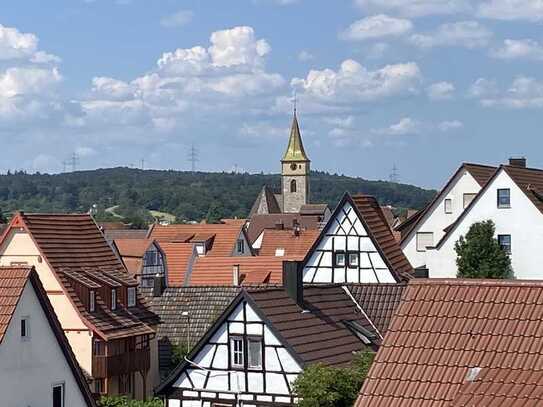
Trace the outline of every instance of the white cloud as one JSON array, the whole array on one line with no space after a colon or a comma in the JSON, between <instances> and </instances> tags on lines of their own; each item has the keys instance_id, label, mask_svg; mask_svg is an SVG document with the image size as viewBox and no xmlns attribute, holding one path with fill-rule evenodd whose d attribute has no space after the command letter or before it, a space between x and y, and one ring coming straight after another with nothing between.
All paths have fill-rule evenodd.
<instances>
[{"instance_id":1,"label":"white cloud","mask_svg":"<svg viewBox=\"0 0 543 407\"><path fill-rule=\"evenodd\" d=\"M498 93L497 83L496 85L495 81L484 78L478 78L471 86L468 92L468 96L474 98L479 98L491 96Z\"/></svg>"},{"instance_id":2,"label":"white cloud","mask_svg":"<svg viewBox=\"0 0 543 407\"><path fill-rule=\"evenodd\" d=\"M410 17L418 17L430 15L440 15L453 14L470 11L472 8L468 0L355 0L355 4L364 10L382 10Z\"/></svg>"},{"instance_id":3,"label":"white cloud","mask_svg":"<svg viewBox=\"0 0 543 407\"><path fill-rule=\"evenodd\" d=\"M321 111L348 110L349 104L366 102L385 99L389 97L416 93L421 79L421 74L418 65L412 62L389 65L374 71L370 71L354 60L348 59L343 62L337 72L331 69L317 70L311 70L305 78L294 78L290 84L297 89L300 105L304 106L304 110Z\"/></svg>"},{"instance_id":4,"label":"white cloud","mask_svg":"<svg viewBox=\"0 0 543 407\"><path fill-rule=\"evenodd\" d=\"M505 39L503 45L499 48L493 50L489 53L493 58L516 60L520 59L543 60L543 45L535 40L529 39L514 40L512 39Z\"/></svg>"},{"instance_id":5,"label":"white cloud","mask_svg":"<svg viewBox=\"0 0 543 407\"><path fill-rule=\"evenodd\" d=\"M390 125L389 127L371 130L376 134L380 134L390 136L396 136L413 135L421 133L422 125L420 122L409 117L404 117L397 123Z\"/></svg>"},{"instance_id":6,"label":"white cloud","mask_svg":"<svg viewBox=\"0 0 543 407\"><path fill-rule=\"evenodd\" d=\"M480 3L477 10L477 14L482 17L500 20L521 20L533 22L543 21L543 2L540 0L487 0Z\"/></svg>"},{"instance_id":7,"label":"white cloud","mask_svg":"<svg viewBox=\"0 0 543 407\"><path fill-rule=\"evenodd\" d=\"M160 24L164 27L169 28L180 27L184 26L188 24L192 21L194 14L191 10L180 10L170 15L164 17L160 20Z\"/></svg>"},{"instance_id":8,"label":"white cloud","mask_svg":"<svg viewBox=\"0 0 543 407\"><path fill-rule=\"evenodd\" d=\"M383 57L390 47L387 43L375 43L370 46L365 54L367 58L372 59L378 59Z\"/></svg>"},{"instance_id":9,"label":"white cloud","mask_svg":"<svg viewBox=\"0 0 543 407\"><path fill-rule=\"evenodd\" d=\"M442 25L434 32L422 34L415 34L410 37L410 42L421 48L429 48L441 46L456 46L470 48L477 48L487 46L493 35L491 31L476 21L460 21L462 22L448 23Z\"/></svg>"},{"instance_id":10,"label":"white cloud","mask_svg":"<svg viewBox=\"0 0 543 407\"><path fill-rule=\"evenodd\" d=\"M28 33L21 33L15 28L6 27L0 24L0 60L5 60L23 58L29 58L36 52L38 44L38 39L34 34Z\"/></svg>"},{"instance_id":11,"label":"white cloud","mask_svg":"<svg viewBox=\"0 0 543 407\"><path fill-rule=\"evenodd\" d=\"M438 124L438 129L443 132L449 132L447 131L463 128L463 124L461 121L457 120L451 120L449 121L443 121Z\"/></svg>"},{"instance_id":12,"label":"white cloud","mask_svg":"<svg viewBox=\"0 0 543 407\"><path fill-rule=\"evenodd\" d=\"M298 55L298 60L303 61L301 62L306 62L314 59L314 55L310 53L310 52L306 50L302 50Z\"/></svg>"},{"instance_id":13,"label":"white cloud","mask_svg":"<svg viewBox=\"0 0 543 407\"><path fill-rule=\"evenodd\" d=\"M426 90L428 97L432 100L443 100L452 99L455 88L452 83L443 81L444 82L438 82L430 85Z\"/></svg>"},{"instance_id":14,"label":"white cloud","mask_svg":"<svg viewBox=\"0 0 543 407\"><path fill-rule=\"evenodd\" d=\"M480 103L486 107L501 107L509 109L543 108L543 81L534 78L523 76L518 76L512 83L507 90L501 92L497 92L492 95L485 95L480 98Z\"/></svg>"},{"instance_id":15,"label":"white cloud","mask_svg":"<svg viewBox=\"0 0 543 407\"><path fill-rule=\"evenodd\" d=\"M361 19L353 23L344 31L340 34L340 38L352 41L360 41L384 37L404 35L412 30L413 26L410 20L391 17L383 14L379 14Z\"/></svg>"}]
</instances>

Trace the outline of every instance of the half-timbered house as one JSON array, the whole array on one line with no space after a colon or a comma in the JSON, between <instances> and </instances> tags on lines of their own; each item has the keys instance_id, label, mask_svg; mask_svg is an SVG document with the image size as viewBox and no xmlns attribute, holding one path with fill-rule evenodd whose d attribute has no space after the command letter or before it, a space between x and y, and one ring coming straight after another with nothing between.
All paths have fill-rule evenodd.
<instances>
[{"instance_id":1,"label":"half-timbered house","mask_svg":"<svg viewBox=\"0 0 543 407\"><path fill-rule=\"evenodd\" d=\"M345 194L303 261L304 283L390 283L399 282L410 276L414 271L393 235L389 226L376 199L370 196Z\"/></svg>"},{"instance_id":2,"label":"half-timbered house","mask_svg":"<svg viewBox=\"0 0 543 407\"><path fill-rule=\"evenodd\" d=\"M351 362L357 351L374 351L383 339L373 323L361 309L348 288L335 285L303 286L301 268L296 262L287 262L283 278L285 288L255 289L241 289L239 293L186 358L158 388L157 393L165 398L167 407L199 406L203 407L244 405L248 406L293 406L297 400L292 387L296 378L305 367L314 363L322 363L329 366L345 366Z\"/></svg>"},{"instance_id":3,"label":"half-timbered house","mask_svg":"<svg viewBox=\"0 0 543 407\"><path fill-rule=\"evenodd\" d=\"M138 290L138 282L130 276L121 262L109 245L89 214L30 214L19 212L12 219L0 241L0 264L5 266L22 265L34 266L57 315L80 366L92 381L92 389L95 393L113 395L123 394L140 399L150 395L153 385L159 381L155 334L159 318L149 310L145 300Z\"/></svg>"}]
</instances>

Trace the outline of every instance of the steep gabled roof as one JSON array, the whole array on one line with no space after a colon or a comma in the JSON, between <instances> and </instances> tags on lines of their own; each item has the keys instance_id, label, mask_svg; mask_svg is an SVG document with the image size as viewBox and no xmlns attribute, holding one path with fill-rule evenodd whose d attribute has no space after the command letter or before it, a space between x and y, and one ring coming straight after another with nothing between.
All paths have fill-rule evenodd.
<instances>
[{"instance_id":1,"label":"steep gabled roof","mask_svg":"<svg viewBox=\"0 0 543 407\"><path fill-rule=\"evenodd\" d=\"M368 332L373 333L371 324L355 305L341 286L333 285L332 286L304 287L304 309L300 308L286 293L282 288L242 289L189 354L187 359L192 360L227 319L231 312L244 300L249 304L283 345L291 352L293 357L302 367L314 363L321 363L332 366L344 366L352 361L353 352L368 349L354 332L348 326L348 321L362 327ZM158 387L154 393L161 395L167 393L188 364L185 359L172 372Z\"/></svg>"},{"instance_id":2,"label":"steep gabled roof","mask_svg":"<svg viewBox=\"0 0 543 407\"><path fill-rule=\"evenodd\" d=\"M417 227L425 216L435 204L436 202L440 200L451 185L454 179L464 170L470 174L481 187L484 187L492 176L496 171L498 167L471 163L463 163L457 170L440 191L425 207L402 223L396 227L396 230L401 231L402 236L401 243L405 242L406 240Z\"/></svg>"},{"instance_id":3,"label":"steep gabled roof","mask_svg":"<svg viewBox=\"0 0 543 407\"><path fill-rule=\"evenodd\" d=\"M70 345L64 333L52 306L42 285L37 273L33 267L10 267L0 267L0 345L19 301L23 293L24 287L30 282L41 306L45 316L76 382L87 407L97 407L85 378L77 361Z\"/></svg>"},{"instance_id":4,"label":"steep gabled roof","mask_svg":"<svg viewBox=\"0 0 543 407\"><path fill-rule=\"evenodd\" d=\"M164 254L167 271L167 284L173 286L183 286L190 266L196 257L196 252L193 243L161 242L160 246Z\"/></svg>"},{"instance_id":5,"label":"steep gabled roof","mask_svg":"<svg viewBox=\"0 0 543 407\"><path fill-rule=\"evenodd\" d=\"M263 186L252 207L249 214L249 218L259 214L276 214L282 212L278 202L272 190L268 186Z\"/></svg>"},{"instance_id":6,"label":"steep gabled roof","mask_svg":"<svg viewBox=\"0 0 543 407\"><path fill-rule=\"evenodd\" d=\"M356 405L361 407L402 406L436 407L457 405L470 406L493 406L540 405L532 400L526 404L522 404L533 391L533 386L541 383L540 374L543 363L541 320L543 313L543 281L502 280L417 279L410 281L379 351L369 372ZM466 394L469 400L491 400L495 396L498 402L489 404L476 402L464 403ZM532 382L528 377L540 376ZM525 393L512 390L524 388ZM540 387L538 398L542 395Z\"/></svg>"},{"instance_id":7,"label":"steep gabled roof","mask_svg":"<svg viewBox=\"0 0 543 407\"><path fill-rule=\"evenodd\" d=\"M308 162L309 160L305 152L298 123L296 111L294 113L288 145L286 150L282 159L283 162L298 161L304 161Z\"/></svg>"},{"instance_id":8,"label":"steep gabled roof","mask_svg":"<svg viewBox=\"0 0 543 407\"><path fill-rule=\"evenodd\" d=\"M263 237L259 252L259 256L276 256L291 260L303 260L309 250L321 232L315 229L306 230L302 230L296 235L293 230L285 230L267 229L263 231ZM284 253L282 256L277 256L277 249L283 249Z\"/></svg>"},{"instance_id":9,"label":"steep gabled roof","mask_svg":"<svg viewBox=\"0 0 543 407\"><path fill-rule=\"evenodd\" d=\"M137 286L137 282L127 273L126 269L107 242L90 215L86 214L28 214L23 212L16 214L2 237L2 244L9 235L11 230L22 228L28 232L47 264L51 266L52 272L87 327L94 331L104 339L109 340L140 334L151 334L155 331L149 326L159 323L159 318L148 309L144 297L138 293L136 308L117 307L116 311L111 311L97 290L96 301L96 312L90 313L79 296L75 281L69 277L70 272L92 275L95 282L107 285L105 278L126 286Z\"/></svg>"},{"instance_id":10,"label":"steep gabled roof","mask_svg":"<svg viewBox=\"0 0 543 407\"><path fill-rule=\"evenodd\" d=\"M206 254L206 256L229 256L233 253L238 238L244 231L244 222L232 222L217 224L186 224L164 225L154 224L149 233L149 237L158 241L161 246L163 242L172 242L179 241L190 242L195 236L200 235L214 236L211 248Z\"/></svg>"}]
</instances>

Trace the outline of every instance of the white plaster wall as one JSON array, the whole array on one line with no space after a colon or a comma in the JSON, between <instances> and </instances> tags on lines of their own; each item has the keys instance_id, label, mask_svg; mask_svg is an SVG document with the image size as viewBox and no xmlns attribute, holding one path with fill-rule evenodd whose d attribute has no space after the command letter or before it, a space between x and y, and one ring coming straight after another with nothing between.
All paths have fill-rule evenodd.
<instances>
[{"instance_id":1,"label":"white plaster wall","mask_svg":"<svg viewBox=\"0 0 543 407\"><path fill-rule=\"evenodd\" d=\"M464 193L478 193L482 188L468 171L463 170L454 178L442 197L437 200L418 226L402 244L402 250L414 268L424 266L427 262L427 252L421 252L417 251L416 240L416 232L434 232L434 245L443 237L444 233L443 229L452 224L463 213L463 197ZM444 203L445 199L452 199L452 213L449 214L445 213Z\"/></svg>"},{"instance_id":2,"label":"white plaster wall","mask_svg":"<svg viewBox=\"0 0 543 407\"><path fill-rule=\"evenodd\" d=\"M429 251L428 264L430 277L434 278L441 277L456 277L457 270L456 263L456 254L454 246L459 237L466 234L473 223L490 219L494 221L496 228L496 236L500 234L510 234L512 247L512 265L515 278L522 279L543 279L543 271L540 266L543 262L543 252L540 245L543 240L543 217L541 213L503 170L478 200L458 226L447 239L441 248ZM497 190L501 188L509 188L511 192L511 208L497 208Z\"/></svg>"},{"instance_id":3,"label":"white plaster wall","mask_svg":"<svg viewBox=\"0 0 543 407\"><path fill-rule=\"evenodd\" d=\"M61 382L65 382L65 406L87 406L67 362L52 331L30 282L27 282L20 300L0 347L0 382L1 406L39 407L52 405L52 385ZM30 341L21 341L20 332L20 319L25 316L30 316Z\"/></svg>"},{"instance_id":4,"label":"white plaster wall","mask_svg":"<svg viewBox=\"0 0 543 407\"><path fill-rule=\"evenodd\" d=\"M304 266L303 277L304 282L311 283L343 283L347 282L358 283L392 283L396 282L388 267L369 236L367 231L350 203L346 202L343 208L345 212L341 211L336 215L336 219L329 224L321 233L325 235ZM360 268L337 267L333 268L333 250L359 250L359 262Z\"/></svg>"}]
</instances>

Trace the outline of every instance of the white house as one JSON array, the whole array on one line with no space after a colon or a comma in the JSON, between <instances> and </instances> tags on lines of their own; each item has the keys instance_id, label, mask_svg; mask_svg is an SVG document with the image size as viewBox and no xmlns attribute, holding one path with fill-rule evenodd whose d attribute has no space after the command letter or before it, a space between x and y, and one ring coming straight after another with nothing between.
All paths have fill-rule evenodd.
<instances>
[{"instance_id":1,"label":"white house","mask_svg":"<svg viewBox=\"0 0 543 407\"><path fill-rule=\"evenodd\" d=\"M406 275L412 274L413 269L396 241L381 209L375 198L370 196L345 194L321 232L318 238L306 256L303 262L303 279L305 283L392 283L402 281Z\"/></svg>"},{"instance_id":2,"label":"white house","mask_svg":"<svg viewBox=\"0 0 543 407\"><path fill-rule=\"evenodd\" d=\"M12 406L39 407L43 406L62 407L92 407L96 406L84 377L65 336L51 304L34 268L28 267L0 267L0 396L2 406Z\"/></svg>"},{"instance_id":3,"label":"white house","mask_svg":"<svg viewBox=\"0 0 543 407\"><path fill-rule=\"evenodd\" d=\"M424 268L427 264L427 247L435 245L445 235L447 227L455 222L496 171L496 167L477 164L464 163L457 170L442 189L426 207L399 225L396 230L401 232L401 238L400 245L405 255L414 268Z\"/></svg>"},{"instance_id":4,"label":"white house","mask_svg":"<svg viewBox=\"0 0 543 407\"><path fill-rule=\"evenodd\" d=\"M543 170L526 168L524 163L515 162L515 165L501 165L472 202L455 222L450 226L440 240L435 243L435 247L428 248L426 264L429 270L430 277L455 277L457 272L455 251L454 246L460 237L466 234L473 223L492 219L496 227L496 237L503 248L511 254L512 265L514 277L520 279L543 279L541 265L543 261L543 253L541 246L543 239Z\"/></svg>"},{"instance_id":5,"label":"white house","mask_svg":"<svg viewBox=\"0 0 543 407\"><path fill-rule=\"evenodd\" d=\"M347 288L336 285L326 285L303 287L301 269L296 263L292 262L296 269L290 269L295 279L284 276L286 288L274 288L255 290L242 290L186 358L159 387L156 392L166 399L166 407L259 406L293 406L296 401L292 386L296 378L306 365L313 363L321 363L332 366L344 366L352 361L354 353L361 351L374 351L382 338L375 326L357 304ZM284 273L290 273L287 266Z\"/></svg>"}]
</instances>

